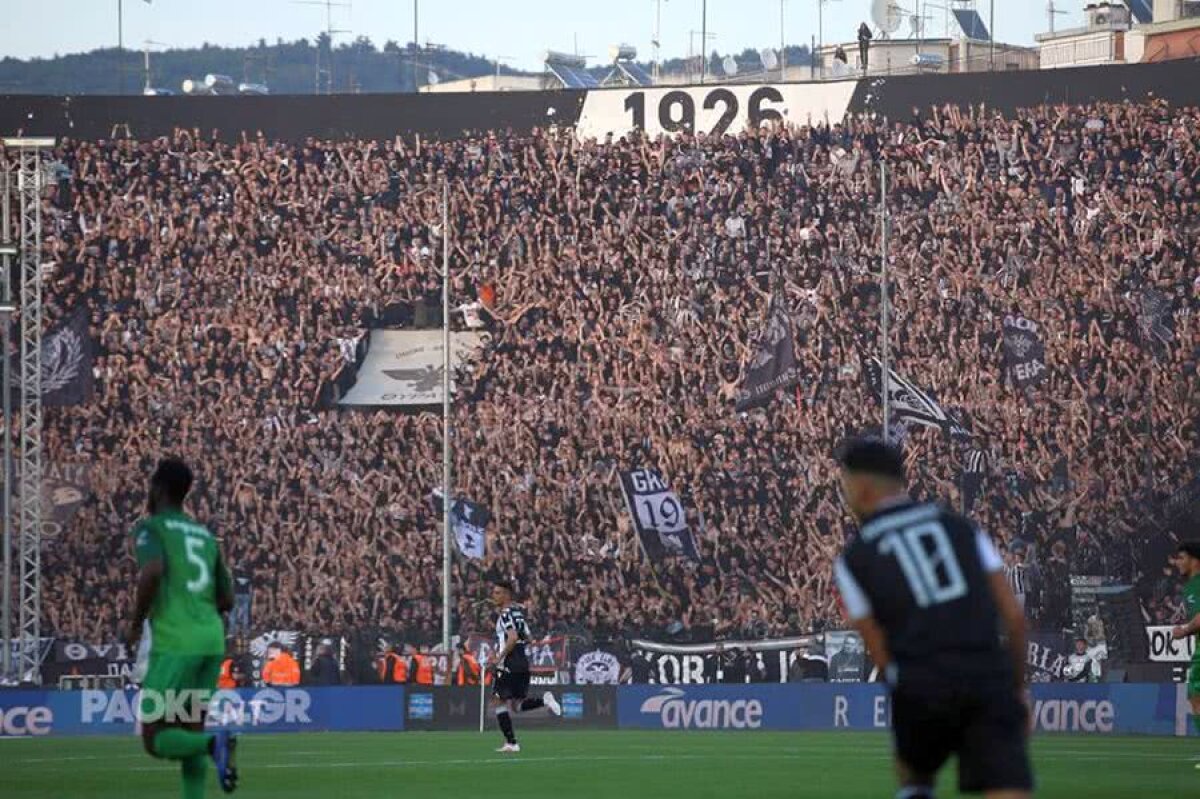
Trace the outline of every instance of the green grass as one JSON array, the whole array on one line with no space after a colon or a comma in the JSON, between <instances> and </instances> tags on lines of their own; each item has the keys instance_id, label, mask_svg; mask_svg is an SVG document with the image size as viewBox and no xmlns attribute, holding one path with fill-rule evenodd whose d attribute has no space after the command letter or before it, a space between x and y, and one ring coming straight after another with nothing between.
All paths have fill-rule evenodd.
<instances>
[{"instance_id":1,"label":"green grass","mask_svg":"<svg viewBox=\"0 0 1200 799\"><path fill-rule=\"evenodd\" d=\"M878 799L893 796L888 737L875 733L715 733L542 731L522 734L522 754L502 757L493 751L500 741L497 733L291 734L244 736L239 751L242 784L236 796L246 799L385 799L389 797L563 799L660 797L664 798L801 797ZM179 796L177 767L144 756L137 738L0 739L0 794L7 799L156 799ZM1197 753L1197 740L1066 736L1036 738L1034 748L1040 797L1059 799L1168 799L1200 796L1200 775L1190 758ZM953 768L943 776L941 797L956 797ZM222 796L210 775L210 797Z\"/></svg>"}]
</instances>

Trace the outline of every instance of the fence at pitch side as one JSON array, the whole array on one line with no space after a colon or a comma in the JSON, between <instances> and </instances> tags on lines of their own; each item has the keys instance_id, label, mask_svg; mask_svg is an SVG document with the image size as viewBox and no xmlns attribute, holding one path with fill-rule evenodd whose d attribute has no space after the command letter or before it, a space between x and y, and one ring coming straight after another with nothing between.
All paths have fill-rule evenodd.
<instances>
[{"instance_id":1,"label":"fence at pitch side","mask_svg":"<svg viewBox=\"0 0 1200 799\"><path fill-rule=\"evenodd\" d=\"M834 731L839 730L884 730L890 723L890 702L885 688L878 684L772 684L768 685L699 685L563 686L555 689L565 711L562 719L521 718L521 728L587 729L746 730ZM244 732L478 730L482 716L486 729L494 730L495 722L487 708L481 708L478 689L443 687L427 689L364 686L360 687L243 690L222 693L211 716L212 723ZM1194 735L1183 684L1038 684L1032 690L1037 731L1103 734ZM133 734L136 696L133 692L34 690L1 690L0 695L0 737L19 736Z\"/></svg>"}]
</instances>

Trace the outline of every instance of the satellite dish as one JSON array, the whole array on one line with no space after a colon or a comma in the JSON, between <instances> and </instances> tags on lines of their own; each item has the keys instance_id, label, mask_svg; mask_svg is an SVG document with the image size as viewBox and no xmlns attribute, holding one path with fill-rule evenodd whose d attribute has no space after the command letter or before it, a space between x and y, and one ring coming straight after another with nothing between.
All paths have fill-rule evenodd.
<instances>
[{"instance_id":1,"label":"satellite dish","mask_svg":"<svg viewBox=\"0 0 1200 799\"><path fill-rule=\"evenodd\" d=\"M761 63L765 70L772 71L778 69L779 61L777 54L772 48L763 48L760 52Z\"/></svg>"},{"instance_id":2,"label":"satellite dish","mask_svg":"<svg viewBox=\"0 0 1200 799\"><path fill-rule=\"evenodd\" d=\"M738 66L736 60L731 56L726 56L722 62L723 72L728 76L735 76L738 71Z\"/></svg>"},{"instance_id":3,"label":"satellite dish","mask_svg":"<svg viewBox=\"0 0 1200 799\"><path fill-rule=\"evenodd\" d=\"M901 24L903 15L902 10L894 0L872 0L871 19L884 34L890 34L896 31Z\"/></svg>"},{"instance_id":4,"label":"satellite dish","mask_svg":"<svg viewBox=\"0 0 1200 799\"><path fill-rule=\"evenodd\" d=\"M428 70L427 83L430 85L436 85L440 83L440 79L436 72L432 70Z\"/></svg>"}]
</instances>

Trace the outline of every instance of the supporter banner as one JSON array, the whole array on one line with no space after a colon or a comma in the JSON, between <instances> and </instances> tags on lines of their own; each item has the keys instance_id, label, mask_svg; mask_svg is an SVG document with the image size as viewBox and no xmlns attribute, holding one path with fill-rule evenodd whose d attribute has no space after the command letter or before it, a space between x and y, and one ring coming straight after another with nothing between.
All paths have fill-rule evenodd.
<instances>
[{"instance_id":1,"label":"supporter banner","mask_svg":"<svg viewBox=\"0 0 1200 799\"><path fill-rule=\"evenodd\" d=\"M65 406L83 404L91 399L94 384L93 365L94 343L90 335L88 313L81 307L53 330L43 335L41 353L42 403L46 406ZM20 393L19 381L14 379L12 394L14 403L19 403ZM20 374L20 364L18 355L10 359L15 376Z\"/></svg>"},{"instance_id":2,"label":"supporter banner","mask_svg":"<svg viewBox=\"0 0 1200 799\"><path fill-rule=\"evenodd\" d=\"M611 652L599 649L595 649L584 653L577 658L574 665L574 682L578 685L615 685L622 681L622 677L627 670L623 668L618 656Z\"/></svg>"},{"instance_id":3,"label":"supporter banner","mask_svg":"<svg viewBox=\"0 0 1200 799\"><path fill-rule=\"evenodd\" d=\"M630 641L632 682L652 684L706 684L725 680L743 682L747 680L769 683L787 682L790 662L797 650L823 646L821 636L804 636L795 638L759 640L736 640L695 644L668 644L637 639ZM731 654L741 655L741 663L730 661ZM719 660L718 655L726 656L724 661Z\"/></svg>"},{"instance_id":4,"label":"supporter banner","mask_svg":"<svg viewBox=\"0 0 1200 799\"><path fill-rule=\"evenodd\" d=\"M1047 371L1044 345L1039 336L1037 324L1021 316L1006 316L1003 323L1003 342L1007 365L1017 385L1022 389L1036 385L1044 379Z\"/></svg>"},{"instance_id":5,"label":"supporter banner","mask_svg":"<svg viewBox=\"0 0 1200 799\"><path fill-rule=\"evenodd\" d=\"M1189 636L1181 640L1173 640L1172 635L1173 626L1168 625L1148 626L1145 629L1148 657L1151 662L1160 663L1190 663L1196 652L1195 641L1196 636Z\"/></svg>"},{"instance_id":6,"label":"supporter banner","mask_svg":"<svg viewBox=\"0 0 1200 799\"><path fill-rule=\"evenodd\" d=\"M459 551L466 557L472 559L483 559L486 551L486 527L491 518L488 509L482 505L465 499L459 499L452 505L451 518L455 537Z\"/></svg>"},{"instance_id":7,"label":"supporter banner","mask_svg":"<svg viewBox=\"0 0 1200 799\"><path fill-rule=\"evenodd\" d=\"M411 730L480 730L481 714L485 730L496 730L495 718L484 694L478 686L460 687L435 687L430 690L408 685L407 692L405 728ZM546 712L520 716L517 723L520 730L545 728L559 730L616 728L616 691L614 687L582 686L552 689L564 710L561 718L552 717ZM544 688L530 694L539 696Z\"/></svg>"},{"instance_id":8,"label":"supporter banner","mask_svg":"<svg viewBox=\"0 0 1200 799\"><path fill-rule=\"evenodd\" d=\"M439 330L400 331L392 330L372 330L366 357L358 369L355 383L338 402L341 406L429 405L442 403L443 367L443 333ZM486 342L486 334L473 332L457 332L452 334L452 366L456 371L474 358Z\"/></svg>"},{"instance_id":9,"label":"supporter banner","mask_svg":"<svg viewBox=\"0 0 1200 799\"><path fill-rule=\"evenodd\" d=\"M942 409L932 396L889 368L887 382L890 412L900 423L911 423L938 428L955 437L969 438L972 433ZM872 356L865 364L864 373L873 396L882 403L882 363Z\"/></svg>"},{"instance_id":10,"label":"supporter banner","mask_svg":"<svg viewBox=\"0 0 1200 799\"><path fill-rule=\"evenodd\" d=\"M700 560L691 531L688 526L684 509L677 495L669 489L665 480L656 469L636 469L619 472L618 477L630 516L647 556L656 561L671 556L683 556L696 561Z\"/></svg>"},{"instance_id":11,"label":"supporter banner","mask_svg":"<svg viewBox=\"0 0 1200 799\"><path fill-rule=\"evenodd\" d=\"M857 84L853 81L800 84L746 84L593 90L587 92L576 128L577 136L582 140L625 135L634 131L644 131L651 139L663 134L702 133L713 136L736 135L747 128L773 123L808 125L820 123L837 124L844 119Z\"/></svg>"},{"instance_id":12,"label":"supporter banner","mask_svg":"<svg viewBox=\"0 0 1200 799\"><path fill-rule=\"evenodd\" d=\"M1154 288L1146 288L1141 291L1139 322L1144 341L1153 349L1160 350L1175 339L1172 327L1172 301L1169 296Z\"/></svg>"},{"instance_id":13,"label":"supporter banner","mask_svg":"<svg viewBox=\"0 0 1200 799\"><path fill-rule=\"evenodd\" d=\"M1060 632L1031 632L1028 637L1026 663L1028 680L1033 683L1055 682L1063 679L1070 652L1064 635Z\"/></svg>"},{"instance_id":14,"label":"supporter banner","mask_svg":"<svg viewBox=\"0 0 1200 799\"><path fill-rule=\"evenodd\" d=\"M548 636L531 642L526 645L526 652L534 684L554 684L570 682L570 665L568 657L567 638L560 636ZM475 654L481 664L485 664L495 649L495 637L480 635L470 635L467 640L468 649Z\"/></svg>"},{"instance_id":15,"label":"supporter banner","mask_svg":"<svg viewBox=\"0 0 1200 799\"><path fill-rule=\"evenodd\" d=\"M836 631L825 633L825 654L828 659L828 677L831 682L861 682L866 678L867 668L865 644L858 633L851 631Z\"/></svg>"},{"instance_id":16,"label":"supporter banner","mask_svg":"<svg viewBox=\"0 0 1200 799\"><path fill-rule=\"evenodd\" d=\"M399 731L404 729L404 687L385 686L222 690L212 696L207 727L244 732L358 731ZM136 691L32 691L0 691L0 737L62 735L130 735L134 734L138 695Z\"/></svg>"},{"instance_id":17,"label":"supporter banner","mask_svg":"<svg viewBox=\"0 0 1200 799\"><path fill-rule=\"evenodd\" d=\"M43 337L41 359L42 401L44 406L65 406L83 404L91 399L94 384L93 365L94 344L90 335L88 313L80 307L59 327Z\"/></svg>"},{"instance_id":18,"label":"supporter banner","mask_svg":"<svg viewBox=\"0 0 1200 799\"><path fill-rule=\"evenodd\" d=\"M792 327L785 304L777 297L772 297L765 326L755 346L755 355L747 366L742 386L738 390L735 409L740 412L768 402L777 390L794 387L800 380L800 371L796 364Z\"/></svg>"}]
</instances>

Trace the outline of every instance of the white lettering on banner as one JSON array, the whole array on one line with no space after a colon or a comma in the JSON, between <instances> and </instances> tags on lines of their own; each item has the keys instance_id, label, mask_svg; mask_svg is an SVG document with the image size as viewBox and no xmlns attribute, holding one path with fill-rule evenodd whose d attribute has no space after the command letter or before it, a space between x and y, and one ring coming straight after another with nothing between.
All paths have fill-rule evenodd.
<instances>
[{"instance_id":1,"label":"white lettering on banner","mask_svg":"<svg viewBox=\"0 0 1200 799\"><path fill-rule=\"evenodd\" d=\"M747 128L777 122L799 125L842 123L857 84L854 80L816 84L693 86L641 89L603 89L587 91L576 132L580 140L601 139L608 135L620 136L641 129L651 138L664 134L701 133L712 136L735 135Z\"/></svg>"},{"instance_id":2,"label":"white lettering on banner","mask_svg":"<svg viewBox=\"0 0 1200 799\"><path fill-rule=\"evenodd\" d=\"M1034 360L1027 363L1018 363L1014 365L1014 370L1018 380L1025 381L1034 379L1042 372L1047 371L1047 368L1040 361Z\"/></svg>"},{"instance_id":3,"label":"white lettering on banner","mask_svg":"<svg viewBox=\"0 0 1200 799\"><path fill-rule=\"evenodd\" d=\"M875 697L874 702L874 712L873 725L877 728L886 728L890 726L888 702L885 696L880 695Z\"/></svg>"},{"instance_id":4,"label":"white lettering on banner","mask_svg":"<svg viewBox=\"0 0 1200 799\"><path fill-rule=\"evenodd\" d=\"M268 725L279 722L298 724L312 723L309 713L313 698L308 691L297 689L284 690L262 689L244 701L235 691L218 691L140 692L132 702L122 690L113 692L86 690L80 692L81 710L80 718L83 724L133 724L140 707L146 719L180 719L194 722L192 708L211 707L209 718L220 724L236 724Z\"/></svg>"},{"instance_id":5,"label":"white lettering on banner","mask_svg":"<svg viewBox=\"0 0 1200 799\"><path fill-rule=\"evenodd\" d=\"M39 736L48 735L51 731L53 723L53 713L50 708L43 706L30 707L26 706L15 706L10 708L0 708L0 735L7 736Z\"/></svg>"},{"instance_id":6,"label":"white lettering on banner","mask_svg":"<svg viewBox=\"0 0 1200 799\"><path fill-rule=\"evenodd\" d=\"M665 654L657 658L659 684L701 684L705 682L704 675L704 658L699 655L677 655Z\"/></svg>"},{"instance_id":7,"label":"white lettering on banner","mask_svg":"<svg viewBox=\"0 0 1200 799\"><path fill-rule=\"evenodd\" d=\"M1043 731L1062 732L1095 732L1108 733L1113 731L1115 712L1112 702L1107 700L1088 700L1083 702L1072 700L1037 700L1034 706L1034 716L1038 729Z\"/></svg>"},{"instance_id":8,"label":"white lettering on banner","mask_svg":"<svg viewBox=\"0 0 1200 799\"><path fill-rule=\"evenodd\" d=\"M1145 628L1148 641L1149 659L1152 662L1186 663L1191 661L1195 653L1195 636L1190 636L1181 640L1172 639L1172 626L1149 626Z\"/></svg>"},{"instance_id":9,"label":"white lettering on banner","mask_svg":"<svg viewBox=\"0 0 1200 799\"><path fill-rule=\"evenodd\" d=\"M663 692L644 701L639 711L646 714L657 714L663 727L670 729L757 729L761 727L763 711L762 703L756 699L737 699L731 700L719 699L688 700L683 689L665 688Z\"/></svg>"},{"instance_id":10,"label":"white lettering on banner","mask_svg":"<svg viewBox=\"0 0 1200 799\"><path fill-rule=\"evenodd\" d=\"M849 727L848 718L848 701L846 697L841 695L836 695L834 699L834 727Z\"/></svg>"}]
</instances>

